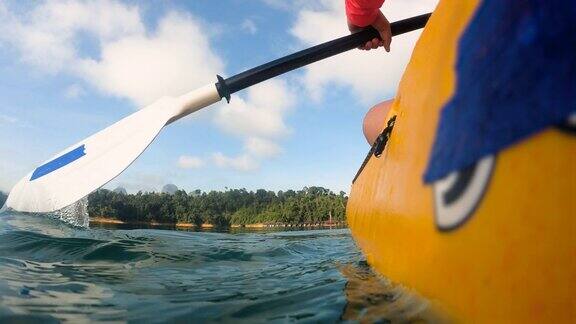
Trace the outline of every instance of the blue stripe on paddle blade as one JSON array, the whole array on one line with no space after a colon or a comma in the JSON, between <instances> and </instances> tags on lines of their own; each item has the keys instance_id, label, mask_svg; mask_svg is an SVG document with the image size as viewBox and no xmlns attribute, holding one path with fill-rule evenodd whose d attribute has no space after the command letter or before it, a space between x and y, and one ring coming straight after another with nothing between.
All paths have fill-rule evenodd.
<instances>
[{"instance_id":1,"label":"blue stripe on paddle blade","mask_svg":"<svg viewBox=\"0 0 576 324\"><path fill-rule=\"evenodd\" d=\"M54 159L38 167L33 173L31 177L30 181L34 180L48 174L65 166L86 155L85 150L85 145L82 145L77 148Z\"/></svg>"}]
</instances>

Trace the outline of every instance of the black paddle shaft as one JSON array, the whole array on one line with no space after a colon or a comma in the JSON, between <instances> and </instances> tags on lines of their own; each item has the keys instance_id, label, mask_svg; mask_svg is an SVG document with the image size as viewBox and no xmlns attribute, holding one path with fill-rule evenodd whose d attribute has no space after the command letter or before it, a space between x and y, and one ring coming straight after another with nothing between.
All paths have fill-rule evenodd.
<instances>
[{"instance_id":1,"label":"black paddle shaft","mask_svg":"<svg viewBox=\"0 0 576 324\"><path fill-rule=\"evenodd\" d=\"M259 66L243 72L226 79L219 76L216 85L219 94L221 98L226 98L229 103L231 94L239 91L266 80L312 63L358 47L375 38L380 38L379 34L374 28L370 27L359 32L317 45ZM424 14L392 23L391 28L392 36L398 35L422 28L426 25L431 13Z\"/></svg>"}]
</instances>

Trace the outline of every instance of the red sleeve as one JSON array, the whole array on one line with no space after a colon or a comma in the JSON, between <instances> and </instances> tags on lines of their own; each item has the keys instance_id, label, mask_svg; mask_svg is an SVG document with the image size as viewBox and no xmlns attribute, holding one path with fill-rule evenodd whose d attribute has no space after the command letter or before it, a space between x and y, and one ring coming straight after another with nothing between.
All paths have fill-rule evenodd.
<instances>
[{"instance_id":1,"label":"red sleeve","mask_svg":"<svg viewBox=\"0 0 576 324\"><path fill-rule=\"evenodd\" d=\"M364 27L369 25L375 20L379 10L385 0L345 0L346 13L348 21L352 24L359 27Z\"/></svg>"}]
</instances>

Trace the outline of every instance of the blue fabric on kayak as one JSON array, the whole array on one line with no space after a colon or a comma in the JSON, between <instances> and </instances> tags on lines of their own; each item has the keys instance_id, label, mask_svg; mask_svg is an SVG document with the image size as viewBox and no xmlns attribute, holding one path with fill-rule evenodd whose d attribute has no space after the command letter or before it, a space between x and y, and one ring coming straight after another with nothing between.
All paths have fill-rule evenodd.
<instances>
[{"instance_id":1,"label":"blue fabric on kayak","mask_svg":"<svg viewBox=\"0 0 576 324\"><path fill-rule=\"evenodd\" d=\"M455 94L442 110L434 145L423 180L428 183L442 178L452 172L472 165L482 157L493 154L542 130L565 120L570 113L576 111L576 1L554 0L484 0L459 41L459 50L456 68L457 78Z\"/></svg>"}]
</instances>

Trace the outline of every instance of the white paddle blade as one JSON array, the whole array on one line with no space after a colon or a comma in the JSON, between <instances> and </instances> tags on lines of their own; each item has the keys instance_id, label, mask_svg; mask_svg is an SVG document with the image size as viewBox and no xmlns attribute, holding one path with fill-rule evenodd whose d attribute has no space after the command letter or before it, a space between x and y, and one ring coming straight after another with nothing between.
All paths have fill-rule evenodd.
<instances>
[{"instance_id":1,"label":"white paddle blade","mask_svg":"<svg viewBox=\"0 0 576 324\"><path fill-rule=\"evenodd\" d=\"M6 207L18 211L25 212L44 213L59 210L76 202L102 186L123 172L148 146L155 138L166 124L220 100L218 93L214 84L210 84L177 98L165 97L125 118L103 130L61 152L41 165L18 182L11 191L6 202Z\"/></svg>"}]
</instances>

